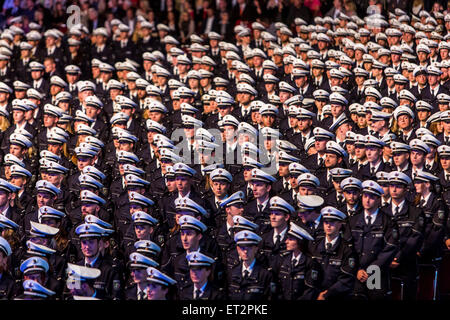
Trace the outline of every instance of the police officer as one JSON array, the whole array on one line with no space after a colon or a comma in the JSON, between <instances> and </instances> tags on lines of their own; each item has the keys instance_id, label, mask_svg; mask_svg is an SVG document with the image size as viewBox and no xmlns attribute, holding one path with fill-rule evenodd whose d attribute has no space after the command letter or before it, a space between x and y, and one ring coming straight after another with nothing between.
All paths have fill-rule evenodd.
<instances>
[{"instance_id":1,"label":"police officer","mask_svg":"<svg viewBox=\"0 0 450 320\"><path fill-rule=\"evenodd\" d=\"M213 270L215 260L212 258L199 252L191 252L185 257L188 261L190 280L184 287L180 288L179 294L180 300L224 300L225 296L223 290L215 286L211 280L213 276Z\"/></svg>"},{"instance_id":2,"label":"police officer","mask_svg":"<svg viewBox=\"0 0 450 320\"><path fill-rule=\"evenodd\" d=\"M362 183L362 211L350 217L350 226L353 238L355 249L358 255L359 261L357 276L354 292L355 298L364 299L386 299L390 297L389 274L389 268L397 249L398 234L390 217L383 212L380 208L381 197L384 192L382 188L375 182L371 180L367 180ZM374 265L380 269L380 288L371 288L368 281Z\"/></svg>"},{"instance_id":3,"label":"police officer","mask_svg":"<svg viewBox=\"0 0 450 320\"><path fill-rule=\"evenodd\" d=\"M275 291L275 284L273 281L273 277L272 272L265 269L261 265L255 258L258 244L263 239L252 231L243 230L235 234L234 239L237 245L236 249L241 260L240 263L235 266L230 270L230 274L227 276L228 280L228 298L231 300L246 300L251 301L271 299L272 295Z\"/></svg>"},{"instance_id":4,"label":"police officer","mask_svg":"<svg viewBox=\"0 0 450 320\"><path fill-rule=\"evenodd\" d=\"M356 253L352 244L347 242L340 234L342 226L346 219L346 215L333 207L327 206L321 210L322 219L325 236L319 240L310 243L309 251L311 254L313 262L312 266L308 271L305 282L307 287L301 299L330 300L348 299L352 292L354 285L357 268L357 258Z\"/></svg>"},{"instance_id":5,"label":"police officer","mask_svg":"<svg viewBox=\"0 0 450 320\"><path fill-rule=\"evenodd\" d=\"M101 271L101 275L95 280L94 288L100 292L107 299L121 299L123 294L122 289L123 285L122 276L119 272L117 265L113 263L112 258L102 255L101 250L101 238L107 230L95 224L87 224L85 223L78 226L75 231L80 238L81 248L84 258L77 262L77 265L86 267L99 269Z\"/></svg>"},{"instance_id":6,"label":"police officer","mask_svg":"<svg viewBox=\"0 0 450 320\"><path fill-rule=\"evenodd\" d=\"M274 267L274 272L277 276L277 296L279 300L298 300L303 295L305 288L305 284L304 284L306 272L311 266L311 258L307 252L308 241L313 240L313 237L304 229L292 222L290 222L290 227L285 241L286 245L286 252L282 253L279 260Z\"/></svg>"}]
</instances>

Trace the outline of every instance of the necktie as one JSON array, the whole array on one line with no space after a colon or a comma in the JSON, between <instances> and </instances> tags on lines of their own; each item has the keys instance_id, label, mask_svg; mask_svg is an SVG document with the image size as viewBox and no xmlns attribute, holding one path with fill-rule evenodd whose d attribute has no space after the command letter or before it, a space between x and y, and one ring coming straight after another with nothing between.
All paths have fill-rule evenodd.
<instances>
[{"instance_id":1,"label":"necktie","mask_svg":"<svg viewBox=\"0 0 450 320\"><path fill-rule=\"evenodd\" d=\"M196 289L194 294L194 298L195 300L199 299L201 294L201 290L197 289Z\"/></svg>"},{"instance_id":2,"label":"necktie","mask_svg":"<svg viewBox=\"0 0 450 320\"><path fill-rule=\"evenodd\" d=\"M275 247L279 246L281 241L281 235L277 234L279 235L276 235L276 239L275 244L274 242Z\"/></svg>"},{"instance_id":3,"label":"necktie","mask_svg":"<svg viewBox=\"0 0 450 320\"><path fill-rule=\"evenodd\" d=\"M294 268L297 264L298 260L297 262L297 259L293 259L292 262L292 268Z\"/></svg>"},{"instance_id":4,"label":"necktie","mask_svg":"<svg viewBox=\"0 0 450 320\"><path fill-rule=\"evenodd\" d=\"M140 291L138 295L138 300L144 300L145 293L142 291Z\"/></svg>"},{"instance_id":5,"label":"necktie","mask_svg":"<svg viewBox=\"0 0 450 320\"><path fill-rule=\"evenodd\" d=\"M341 204L343 200L342 195L339 194L337 198L339 206Z\"/></svg>"},{"instance_id":6,"label":"necktie","mask_svg":"<svg viewBox=\"0 0 450 320\"><path fill-rule=\"evenodd\" d=\"M260 214L263 210L263 206L264 205L260 204L258 206L258 211Z\"/></svg>"},{"instance_id":7,"label":"necktie","mask_svg":"<svg viewBox=\"0 0 450 320\"><path fill-rule=\"evenodd\" d=\"M427 170L431 170L431 165L430 164L426 164L426 166L425 166Z\"/></svg>"},{"instance_id":8,"label":"necktie","mask_svg":"<svg viewBox=\"0 0 450 320\"><path fill-rule=\"evenodd\" d=\"M450 180L450 174L446 174L446 181L449 182Z\"/></svg>"},{"instance_id":9,"label":"necktie","mask_svg":"<svg viewBox=\"0 0 450 320\"><path fill-rule=\"evenodd\" d=\"M319 158L319 165L317 166L322 167L324 163L324 159L323 158Z\"/></svg>"},{"instance_id":10,"label":"necktie","mask_svg":"<svg viewBox=\"0 0 450 320\"><path fill-rule=\"evenodd\" d=\"M91 268L93 266L89 263L85 262L85 267Z\"/></svg>"},{"instance_id":11,"label":"necktie","mask_svg":"<svg viewBox=\"0 0 450 320\"><path fill-rule=\"evenodd\" d=\"M447 135L445 138L445 144L448 144L450 139L449 135L448 137Z\"/></svg>"},{"instance_id":12,"label":"necktie","mask_svg":"<svg viewBox=\"0 0 450 320\"><path fill-rule=\"evenodd\" d=\"M425 200L423 199L421 199L419 205L420 208L423 208L425 204Z\"/></svg>"},{"instance_id":13,"label":"necktie","mask_svg":"<svg viewBox=\"0 0 450 320\"><path fill-rule=\"evenodd\" d=\"M243 277L244 279L248 279L249 275L249 271L247 270L244 271L244 276Z\"/></svg>"},{"instance_id":14,"label":"necktie","mask_svg":"<svg viewBox=\"0 0 450 320\"><path fill-rule=\"evenodd\" d=\"M331 251L332 245L331 243L327 243L326 246L326 248L327 252Z\"/></svg>"},{"instance_id":15,"label":"necktie","mask_svg":"<svg viewBox=\"0 0 450 320\"><path fill-rule=\"evenodd\" d=\"M395 211L394 215L397 216L399 212L399 207L397 207L399 206L395 207L394 213Z\"/></svg>"},{"instance_id":16,"label":"necktie","mask_svg":"<svg viewBox=\"0 0 450 320\"><path fill-rule=\"evenodd\" d=\"M216 201L216 207L219 208L220 206L220 201Z\"/></svg>"},{"instance_id":17,"label":"necktie","mask_svg":"<svg viewBox=\"0 0 450 320\"><path fill-rule=\"evenodd\" d=\"M252 196L253 194L253 192L251 188L247 188L247 196L248 198Z\"/></svg>"},{"instance_id":18,"label":"necktie","mask_svg":"<svg viewBox=\"0 0 450 320\"><path fill-rule=\"evenodd\" d=\"M285 182L284 185L285 190L289 190L289 182Z\"/></svg>"},{"instance_id":19,"label":"necktie","mask_svg":"<svg viewBox=\"0 0 450 320\"><path fill-rule=\"evenodd\" d=\"M302 145L304 146L306 142L306 137L302 136Z\"/></svg>"},{"instance_id":20,"label":"necktie","mask_svg":"<svg viewBox=\"0 0 450 320\"><path fill-rule=\"evenodd\" d=\"M370 227L371 223L371 218L372 218L369 214L367 217L367 225L369 225Z\"/></svg>"},{"instance_id":21,"label":"necktie","mask_svg":"<svg viewBox=\"0 0 450 320\"><path fill-rule=\"evenodd\" d=\"M375 172L375 167L371 167L370 172L371 172L371 176L373 176Z\"/></svg>"}]
</instances>

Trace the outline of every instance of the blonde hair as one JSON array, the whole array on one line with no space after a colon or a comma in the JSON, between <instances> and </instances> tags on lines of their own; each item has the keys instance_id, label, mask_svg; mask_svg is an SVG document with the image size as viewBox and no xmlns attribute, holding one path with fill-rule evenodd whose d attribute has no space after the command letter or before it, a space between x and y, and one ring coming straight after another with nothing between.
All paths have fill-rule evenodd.
<instances>
[{"instance_id":1,"label":"blonde hair","mask_svg":"<svg viewBox=\"0 0 450 320\"><path fill-rule=\"evenodd\" d=\"M9 128L10 124L9 120L5 117L4 116L0 116L0 132L4 132Z\"/></svg>"}]
</instances>

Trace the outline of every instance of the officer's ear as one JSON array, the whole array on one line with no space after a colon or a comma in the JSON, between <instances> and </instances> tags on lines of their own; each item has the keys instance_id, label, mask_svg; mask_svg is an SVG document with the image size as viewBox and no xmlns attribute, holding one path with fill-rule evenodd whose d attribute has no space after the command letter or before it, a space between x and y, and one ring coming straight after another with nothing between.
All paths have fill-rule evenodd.
<instances>
[{"instance_id":1,"label":"officer's ear","mask_svg":"<svg viewBox=\"0 0 450 320\"><path fill-rule=\"evenodd\" d=\"M97 215L100 210L100 206L98 205L96 205L95 210L95 212Z\"/></svg>"},{"instance_id":2,"label":"officer's ear","mask_svg":"<svg viewBox=\"0 0 450 320\"><path fill-rule=\"evenodd\" d=\"M198 237L199 242L203 237L203 234L199 232L197 235Z\"/></svg>"},{"instance_id":3,"label":"officer's ear","mask_svg":"<svg viewBox=\"0 0 450 320\"><path fill-rule=\"evenodd\" d=\"M272 188L272 185L271 184L267 184L267 186L266 184L267 192L270 192Z\"/></svg>"}]
</instances>

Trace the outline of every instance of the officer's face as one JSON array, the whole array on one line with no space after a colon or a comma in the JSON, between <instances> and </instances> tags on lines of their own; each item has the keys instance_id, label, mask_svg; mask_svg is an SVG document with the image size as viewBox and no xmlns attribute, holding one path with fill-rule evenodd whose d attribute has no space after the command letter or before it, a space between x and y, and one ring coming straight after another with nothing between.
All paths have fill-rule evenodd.
<instances>
[{"instance_id":1,"label":"officer's face","mask_svg":"<svg viewBox=\"0 0 450 320\"><path fill-rule=\"evenodd\" d=\"M221 181L214 181L212 184L212 190L216 197L220 198L224 197L227 193L229 188L229 183Z\"/></svg>"},{"instance_id":2,"label":"officer's face","mask_svg":"<svg viewBox=\"0 0 450 320\"><path fill-rule=\"evenodd\" d=\"M55 185L55 186L59 186L64 176L62 174L53 172L49 172L47 175L46 180Z\"/></svg>"},{"instance_id":3,"label":"officer's face","mask_svg":"<svg viewBox=\"0 0 450 320\"><path fill-rule=\"evenodd\" d=\"M272 115L268 115L264 114L266 115L262 115L262 122L264 127L271 127L275 121L275 117Z\"/></svg>"},{"instance_id":4,"label":"officer's face","mask_svg":"<svg viewBox=\"0 0 450 320\"><path fill-rule=\"evenodd\" d=\"M337 166L338 164L342 162L342 158L332 153L326 153L325 163L325 167L328 168L333 168Z\"/></svg>"},{"instance_id":5,"label":"officer's face","mask_svg":"<svg viewBox=\"0 0 450 320\"><path fill-rule=\"evenodd\" d=\"M324 231L327 236L331 236L332 237L338 234L341 224L340 222L335 220L331 220L325 219L323 222Z\"/></svg>"},{"instance_id":6,"label":"officer's face","mask_svg":"<svg viewBox=\"0 0 450 320\"><path fill-rule=\"evenodd\" d=\"M286 226L289 219L289 215L277 210L272 210L270 214L270 221L271 225L273 228L277 228L281 227L282 228Z\"/></svg>"},{"instance_id":7,"label":"officer's face","mask_svg":"<svg viewBox=\"0 0 450 320\"><path fill-rule=\"evenodd\" d=\"M59 155L61 153L62 149L62 145L57 144L53 144L49 143L48 146L47 150L57 155Z\"/></svg>"},{"instance_id":8,"label":"officer's face","mask_svg":"<svg viewBox=\"0 0 450 320\"><path fill-rule=\"evenodd\" d=\"M417 114L419 120L422 121L426 121L431 113L428 111L418 111Z\"/></svg>"},{"instance_id":9,"label":"officer's face","mask_svg":"<svg viewBox=\"0 0 450 320\"><path fill-rule=\"evenodd\" d=\"M198 233L194 230L190 229L182 229L180 232L181 239L182 245L184 250L197 249L198 247L199 242L202 237L202 233Z\"/></svg>"},{"instance_id":10,"label":"officer's face","mask_svg":"<svg viewBox=\"0 0 450 320\"><path fill-rule=\"evenodd\" d=\"M146 281L147 274L146 269L138 268L134 268L132 269L131 270L131 275L134 282L135 283L139 283L145 281Z\"/></svg>"},{"instance_id":11,"label":"officer's face","mask_svg":"<svg viewBox=\"0 0 450 320\"><path fill-rule=\"evenodd\" d=\"M423 164L425 160L425 154L422 152L414 150L412 150L410 160L411 158L411 163L416 166L419 166Z\"/></svg>"},{"instance_id":12,"label":"officer's face","mask_svg":"<svg viewBox=\"0 0 450 320\"><path fill-rule=\"evenodd\" d=\"M168 291L168 288L164 286L154 283L149 283L148 287L147 288L147 294L148 300L164 300L166 299L166 295Z\"/></svg>"},{"instance_id":13,"label":"officer's face","mask_svg":"<svg viewBox=\"0 0 450 320\"><path fill-rule=\"evenodd\" d=\"M440 160L441 165L444 170L449 171L450 169L450 157L441 157Z\"/></svg>"},{"instance_id":14,"label":"officer's face","mask_svg":"<svg viewBox=\"0 0 450 320\"><path fill-rule=\"evenodd\" d=\"M379 148L371 147L367 147L366 150L366 155L369 162L376 162L380 157L382 153L382 150Z\"/></svg>"},{"instance_id":15,"label":"officer's face","mask_svg":"<svg viewBox=\"0 0 450 320\"><path fill-rule=\"evenodd\" d=\"M315 188L308 186L301 186L300 185L299 190L300 195L314 195L315 193Z\"/></svg>"},{"instance_id":16,"label":"officer's face","mask_svg":"<svg viewBox=\"0 0 450 320\"><path fill-rule=\"evenodd\" d=\"M241 216L244 212L244 208L243 204L234 204L226 208L226 212L227 214L233 216L231 217L237 216Z\"/></svg>"},{"instance_id":17,"label":"officer's face","mask_svg":"<svg viewBox=\"0 0 450 320\"><path fill-rule=\"evenodd\" d=\"M395 165L398 166L402 166L408 161L409 157L409 153L403 152L401 153L395 153L393 156L393 160Z\"/></svg>"},{"instance_id":18,"label":"officer's face","mask_svg":"<svg viewBox=\"0 0 450 320\"><path fill-rule=\"evenodd\" d=\"M94 257L98 254L99 250L99 239L93 238L83 238L85 239L81 239L81 248L82 252L85 257Z\"/></svg>"},{"instance_id":19,"label":"officer's face","mask_svg":"<svg viewBox=\"0 0 450 320\"><path fill-rule=\"evenodd\" d=\"M189 191L191 186L191 180L189 177L183 176L177 176L176 178L176 182L177 188L180 193L184 193Z\"/></svg>"},{"instance_id":20,"label":"officer's face","mask_svg":"<svg viewBox=\"0 0 450 320\"><path fill-rule=\"evenodd\" d=\"M42 285L46 284L45 283L46 278L45 273L41 272L36 272L32 273L28 273L22 277L24 277L24 280L33 280L41 284Z\"/></svg>"},{"instance_id":21,"label":"officer's face","mask_svg":"<svg viewBox=\"0 0 450 320\"><path fill-rule=\"evenodd\" d=\"M257 250L257 246L253 245L238 245L236 246L238 254L242 261L246 262L250 262L253 261L254 258Z\"/></svg>"},{"instance_id":22,"label":"officer's face","mask_svg":"<svg viewBox=\"0 0 450 320\"><path fill-rule=\"evenodd\" d=\"M1 190L0 191L0 207L4 207L7 204L11 197L10 193L5 192L7 191Z\"/></svg>"},{"instance_id":23,"label":"officer's face","mask_svg":"<svg viewBox=\"0 0 450 320\"><path fill-rule=\"evenodd\" d=\"M91 203L84 203L83 205L82 203L81 210L82 216L84 217L89 214L96 215L100 209L99 205Z\"/></svg>"},{"instance_id":24,"label":"officer's face","mask_svg":"<svg viewBox=\"0 0 450 320\"><path fill-rule=\"evenodd\" d=\"M298 122L298 129L303 132L309 130L310 126L311 128L312 120L310 119L299 119Z\"/></svg>"},{"instance_id":25,"label":"officer's face","mask_svg":"<svg viewBox=\"0 0 450 320\"><path fill-rule=\"evenodd\" d=\"M149 113L149 118L154 121L160 123L161 123L162 120L164 116L164 114L160 112L154 111L153 111Z\"/></svg>"},{"instance_id":26,"label":"officer's face","mask_svg":"<svg viewBox=\"0 0 450 320\"><path fill-rule=\"evenodd\" d=\"M286 248L288 251L292 251L299 250L298 242L296 238L291 236L288 236L285 241L286 247Z\"/></svg>"},{"instance_id":27,"label":"officer's face","mask_svg":"<svg viewBox=\"0 0 450 320\"><path fill-rule=\"evenodd\" d=\"M22 176L16 175L12 175L10 181L10 183L20 188L26 183L26 178Z\"/></svg>"},{"instance_id":28,"label":"officer's face","mask_svg":"<svg viewBox=\"0 0 450 320\"><path fill-rule=\"evenodd\" d=\"M199 268L192 268L194 267L190 268L190 275L191 279L194 284L203 284L208 278L211 272L211 269L205 267Z\"/></svg>"},{"instance_id":29,"label":"officer's face","mask_svg":"<svg viewBox=\"0 0 450 320\"><path fill-rule=\"evenodd\" d=\"M56 125L58 118L55 117L47 114L44 114L43 121L44 125L46 128L50 128Z\"/></svg>"},{"instance_id":30,"label":"officer's face","mask_svg":"<svg viewBox=\"0 0 450 320\"><path fill-rule=\"evenodd\" d=\"M315 149L319 152L321 152L325 150L326 148L326 144L328 141L328 139L318 138L316 138L315 143Z\"/></svg>"},{"instance_id":31,"label":"officer's face","mask_svg":"<svg viewBox=\"0 0 450 320\"><path fill-rule=\"evenodd\" d=\"M31 71L31 76L33 80L38 80L42 77L43 73L43 71L38 70L40 71L33 70L35 71Z\"/></svg>"},{"instance_id":32,"label":"officer's face","mask_svg":"<svg viewBox=\"0 0 450 320\"><path fill-rule=\"evenodd\" d=\"M93 164L93 158L81 157L77 157L77 166L80 171L82 171L84 167L88 166L92 164Z\"/></svg>"},{"instance_id":33,"label":"officer's face","mask_svg":"<svg viewBox=\"0 0 450 320\"><path fill-rule=\"evenodd\" d=\"M253 181L252 184L252 188L255 198L263 198L269 193L271 189L271 185L268 184L260 181Z\"/></svg>"},{"instance_id":34,"label":"officer's face","mask_svg":"<svg viewBox=\"0 0 450 320\"><path fill-rule=\"evenodd\" d=\"M235 127L234 127L230 125L224 125L223 128L225 136L225 140L232 142L236 137L235 132Z\"/></svg>"},{"instance_id":35,"label":"officer's face","mask_svg":"<svg viewBox=\"0 0 450 320\"><path fill-rule=\"evenodd\" d=\"M172 179L167 179L166 185L169 192L173 192L178 189L177 188L175 179L171 178Z\"/></svg>"},{"instance_id":36,"label":"officer's face","mask_svg":"<svg viewBox=\"0 0 450 320\"><path fill-rule=\"evenodd\" d=\"M151 226L147 224L135 224L134 227L135 233L138 240L149 240L149 238L153 230L152 226Z\"/></svg>"},{"instance_id":37,"label":"officer's face","mask_svg":"<svg viewBox=\"0 0 450 320\"><path fill-rule=\"evenodd\" d=\"M360 196L360 194L359 190L355 189L346 189L343 193L345 199L347 203L347 204L352 206L356 204Z\"/></svg>"},{"instance_id":38,"label":"officer's face","mask_svg":"<svg viewBox=\"0 0 450 320\"><path fill-rule=\"evenodd\" d=\"M404 185L400 184L390 184L389 187L389 192L390 196L394 199L402 199L404 196L406 192L406 188Z\"/></svg>"},{"instance_id":39,"label":"officer's face","mask_svg":"<svg viewBox=\"0 0 450 320\"><path fill-rule=\"evenodd\" d=\"M25 113L22 111L17 110L13 110L13 117L14 123L19 123L23 121L25 116Z\"/></svg>"},{"instance_id":40,"label":"officer's face","mask_svg":"<svg viewBox=\"0 0 450 320\"><path fill-rule=\"evenodd\" d=\"M284 103L285 101L293 96L293 94L289 92L281 91L279 94L279 96L281 103Z\"/></svg>"},{"instance_id":41,"label":"officer's face","mask_svg":"<svg viewBox=\"0 0 450 320\"><path fill-rule=\"evenodd\" d=\"M364 146L362 145L356 145L355 148L355 154L358 160L359 159L363 159L365 156L365 152L366 150Z\"/></svg>"},{"instance_id":42,"label":"officer's face","mask_svg":"<svg viewBox=\"0 0 450 320\"><path fill-rule=\"evenodd\" d=\"M427 191L428 191L430 187L430 183L426 183L421 181L416 180L414 183L415 189L418 194L422 194Z\"/></svg>"},{"instance_id":43,"label":"officer's face","mask_svg":"<svg viewBox=\"0 0 450 320\"><path fill-rule=\"evenodd\" d=\"M37 200L37 204L39 208L43 206L52 206L53 203L56 197L52 196L50 193L46 192L38 192L36 200Z\"/></svg>"}]
</instances>

